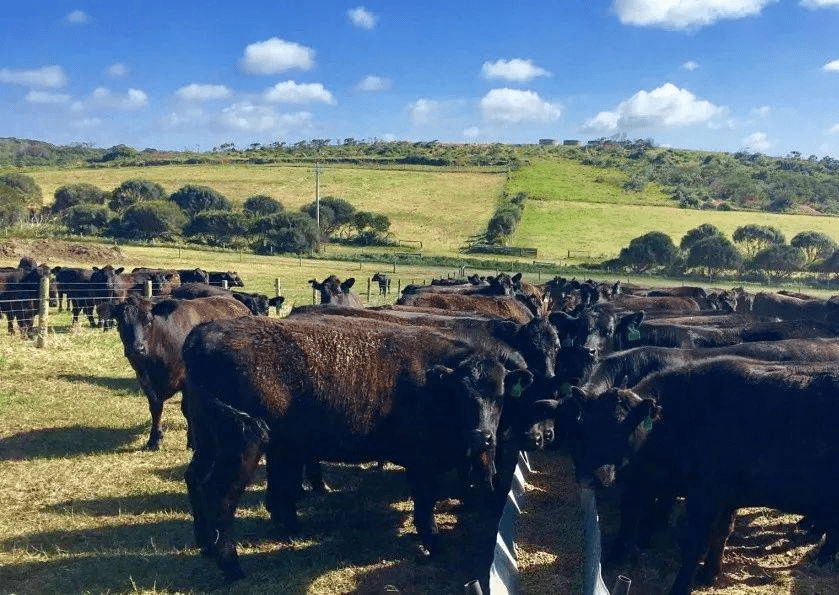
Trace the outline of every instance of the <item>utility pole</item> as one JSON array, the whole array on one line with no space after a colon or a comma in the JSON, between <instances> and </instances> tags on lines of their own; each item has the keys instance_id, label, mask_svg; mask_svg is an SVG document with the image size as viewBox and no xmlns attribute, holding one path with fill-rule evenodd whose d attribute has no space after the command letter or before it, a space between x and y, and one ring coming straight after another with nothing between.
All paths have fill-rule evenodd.
<instances>
[{"instance_id":1,"label":"utility pole","mask_svg":"<svg viewBox=\"0 0 839 595\"><path fill-rule=\"evenodd\" d=\"M323 169L318 162L316 162L313 169L315 177L315 188L316 210L316 220L318 228L320 235L320 209L319 186L319 176Z\"/></svg>"}]
</instances>

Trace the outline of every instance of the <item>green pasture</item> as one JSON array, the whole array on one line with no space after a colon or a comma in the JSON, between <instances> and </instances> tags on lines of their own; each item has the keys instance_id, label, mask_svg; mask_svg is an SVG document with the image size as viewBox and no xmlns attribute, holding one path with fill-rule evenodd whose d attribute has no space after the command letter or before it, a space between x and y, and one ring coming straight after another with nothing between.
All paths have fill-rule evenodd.
<instances>
[{"instance_id":1,"label":"green pasture","mask_svg":"<svg viewBox=\"0 0 839 595\"><path fill-rule=\"evenodd\" d=\"M484 228L495 206L504 180L504 175L485 173L403 171L339 167L325 167L320 177L320 195L344 197L358 209L387 214L392 222L391 230L396 239L423 241L423 251L432 254L454 254L469 237ZM194 165L133 168L65 169L35 170L28 172L42 188L46 203L51 202L56 189L63 184L85 182L110 191L128 178L145 178L159 183L170 193L187 184L208 185L238 203L255 194L266 194L282 202L287 209L295 209L314 200L315 189L312 168L308 166L237 165Z\"/></svg>"}]
</instances>

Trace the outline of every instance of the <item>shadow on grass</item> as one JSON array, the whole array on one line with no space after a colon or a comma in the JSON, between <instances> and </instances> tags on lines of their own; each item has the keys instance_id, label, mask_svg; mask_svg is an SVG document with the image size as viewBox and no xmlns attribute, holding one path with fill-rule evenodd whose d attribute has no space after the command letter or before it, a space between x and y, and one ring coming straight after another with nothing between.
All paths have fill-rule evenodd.
<instances>
[{"instance_id":1,"label":"shadow on grass","mask_svg":"<svg viewBox=\"0 0 839 595\"><path fill-rule=\"evenodd\" d=\"M10 461L59 458L107 453L125 448L136 440L137 436L147 432L147 425L141 424L124 428L85 426L79 425L31 430L0 438L0 460Z\"/></svg>"},{"instance_id":2,"label":"shadow on grass","mask_svg":"<svg viewBox=\"0 0 839 595\"><path fill-rule=\"evenodd\" d=\"M136 377L126 378L119 378L78 374L59 374L59 379L75 383L84 383L97 386L118 392L140 393L141 389Z\"/></svg>"},{"instance_id":3,"label":"shadow on grass","mask_svg":"<svg viewBox=\"0 0 839 595\"><path fill-rule=\"evenodd\" d=\"M387 585L395 585L403 592L462 592L462 585L476 575L475 563L479 546L474 536L483 530L479 515L461 515L460 522L454 523L451 500L438 504L440 528L447 552L438 560L421 565L415 561L416 541L412 532L399 531L405 525L410 526L411 506L402 502L408 494L404 473L330 464L326 470L327 479L337 491L322 495L309 494L300 503L301 534L292 542L278 541L262 504L263 489L249 490L243 497L235 527L242 567L248 577L229 588L232 592L298 593L336 590L339 583L354 592L382 593ZM227 589L216 566L201 559L193 547L192 525L190 517L149 521L145 513L190 510L185 493L167 492L155 495L67 502L50 508L54 513L84 513L101 519L110 526L36 533L0 542L0 550L38 552L39 560L28 559L0 567L0 585L14 593L50 592L171 591L188 592Z\"/></svg>"}]
</instances>

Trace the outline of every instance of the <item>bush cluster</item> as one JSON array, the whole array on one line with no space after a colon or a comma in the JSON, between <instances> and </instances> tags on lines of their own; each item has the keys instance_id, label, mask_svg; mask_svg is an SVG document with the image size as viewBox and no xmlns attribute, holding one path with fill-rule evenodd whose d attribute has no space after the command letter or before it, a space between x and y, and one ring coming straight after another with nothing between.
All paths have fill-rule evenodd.
<instances>
[{"instance_id":1,"label":"bush cluster","mask_svg":"<svg viewBox=\"0 0 839 595\"><path fill-rule=\"evenodd\" d=\"M775 227L750 224L737 228L730 239L712 224L703 224L686 232L677 248L669 236L661 232L653 231L633 239L619 254L618 258L601 263L601 267L615 271L627 269L637 273L648 272L660 272L673 276L683 276L695 273L710 277L717 277L727 272L736 273L743 281L781 280L797 272L810 271L839 273L839 253L836 242L824 233L812 231L798 233L788 244L782 232Z\"/></svg>"},{"instance_id":2,"label":"bush cluster","mask_svg":"<svg viewBox=\"0 0 839 595\"><path fill-rule=\"evenodd\" d=\"M496 245L503 245L508 242L521 220L527 193L518 193L514 195L504 195L499 205L487 225L487 230L485 235L486 243Z\"/></svg>"}]
</instances>

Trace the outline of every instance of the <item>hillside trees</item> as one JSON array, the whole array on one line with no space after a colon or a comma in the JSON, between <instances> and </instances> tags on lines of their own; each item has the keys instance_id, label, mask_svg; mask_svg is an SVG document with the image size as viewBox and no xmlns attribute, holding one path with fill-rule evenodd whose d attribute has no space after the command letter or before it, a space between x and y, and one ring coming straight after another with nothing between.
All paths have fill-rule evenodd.
<instances>
[{"instance_id":1,"label":"hillside trees","mask_svg":"<svg viewBox=\"0 0 839 595\"><path fill-rule=\"evenodd\" d=\"M831 238L822 232L810 231L802 231L792 238L790 245L803 250L808 264L815 262L816 260L823 259L829 256L833 253L837 246L836 242Z\"/></svg>"},{"instance_id":2,"label":"hillside trees","mask_svg":"<svg viewBox=\"0 0 839 595\"><path fill-rule=\"evenodd\" d=\"M65 185L58 188L55 192L54 196L55 200L52 206L52 211L58 213L75 205L82 204L104 204L106 196L105 192L93 185L86 183L75 183Z\"/></svg>"},{"instance_id":3,"label":"hillside trees","mask_svg":"<svg viewBox=\"0 0 839 595\"><path fill-rule=\"evenodd\" d=\"M631 240L629 245L621 250L618 260L624 265L630 268L637 273L646 272L659 267L666 267L673 263L678 255L678 250L669 235L662 232L653 231Z\"/></svg>"},{"instance_id":4,"label":"hillside trees","mask_svg":"<svg viewBox=\"0 0 839 595\"><path fill-rule=\"evenodd\" d=\"M688 267L695 268L705 271L709 277L714 277L726 270L739 270L743 265L743 259L741 254L730 240L722 234L716 234L707 236L691 244L687 254L686 263Z\"/></svg>"},{"instance_id":5,"label":"hillside trees","mask_svg":"<svg viewBox=\"0 0 839 595\"><path fill-rule=\"evenodd\" d=\"M159 201L168 199L168 195L165 190L160 184L144 179L131 179L125 181L112 191L108 204L109 208L116 213L122 213L127 208L132 205L142 201Z\"/></svg>"},{"instance_id":6,"label":"hillside trees","mask_svg":"<svg viewBox=\"0 0 839 595\"><path fill-rule=\"evenodd\" d=\"M771 226L751 224L748 224L737 228L734 232L732 237L735 243L740 245L747 258L752 258L759 252L773 245L779 245L784 244L786 240L782 232L776 228Z\"/></svg>"}]
</instances>

